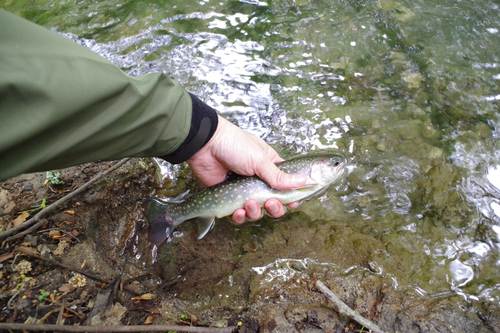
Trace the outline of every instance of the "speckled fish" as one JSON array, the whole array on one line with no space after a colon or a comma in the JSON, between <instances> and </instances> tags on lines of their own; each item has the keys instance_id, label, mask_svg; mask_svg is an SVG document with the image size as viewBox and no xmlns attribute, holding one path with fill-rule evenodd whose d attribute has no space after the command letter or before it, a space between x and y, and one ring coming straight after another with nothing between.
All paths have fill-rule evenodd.
<instances>
[{"instance_id":1,"label":"speckled fish","mask_svg":"<svg viewBox=\"0 0 500 333\"><path fill-rule=\"evenodd\" d=\"M251 198L256 199L262 207L268 199L275 198L285 205L290 203L311 198L323 192L341 176L347 163L345 158L337 154L324 154L305 156L291 159L278 164L278 168L287 173L294 174L307 174L307 181L304 187L288 191L282 191L271 188L266 182L255 176L250 177L237 175L190 197L185 201L177 203L168 203L152 198L143 199L142 204L146 218L149 222L149 229L148 236L151 243L155 245L159 245L164 242L172 231L182 222L196 218L199 224L200 240L212 228L215 219L231 215L236 210L243 207L246 201Z\"/></svg>"}]
</instances>

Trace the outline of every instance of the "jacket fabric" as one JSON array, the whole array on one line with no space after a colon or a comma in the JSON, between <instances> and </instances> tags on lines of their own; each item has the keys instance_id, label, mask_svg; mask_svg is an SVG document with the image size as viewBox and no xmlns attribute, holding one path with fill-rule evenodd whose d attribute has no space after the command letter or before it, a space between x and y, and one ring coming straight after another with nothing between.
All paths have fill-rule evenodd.
<instances>
[{"instance_id":1,"label":"jacket fabric","mask_svg":"<svg viewBox=\"0 0 500 333\"><path fill-rule=\"evenodd\" d=\"M176 81L161 73L153 73L137 77L131 77L107 60L88 49L66 38L33 23L0 9L0 181L22 173L56 169L99 160L113 160L125 157L162 157L173 163L179 163L188 159L209 141L217 126L217 115L214 110L189 93Z\"/></svg>"}]
</instances>

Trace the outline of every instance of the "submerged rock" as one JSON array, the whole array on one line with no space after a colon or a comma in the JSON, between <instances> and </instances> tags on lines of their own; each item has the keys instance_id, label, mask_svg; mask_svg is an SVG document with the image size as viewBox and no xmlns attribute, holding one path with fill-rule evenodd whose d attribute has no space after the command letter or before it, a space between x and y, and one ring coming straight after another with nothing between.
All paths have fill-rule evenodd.
<instances>
[{"instance_id":1,"label":"submerged rock","mask_svg":"<svg viewBox=\"0 0 500 333\"><path fill-rule=\"evenodd\" d=\"M403 73L401 76L403 80L406 84L408 88L413 89L420 88L422 81L422 75L419 73L413 73L409 72L407 73Z\"/></svg>"}]
</instances>

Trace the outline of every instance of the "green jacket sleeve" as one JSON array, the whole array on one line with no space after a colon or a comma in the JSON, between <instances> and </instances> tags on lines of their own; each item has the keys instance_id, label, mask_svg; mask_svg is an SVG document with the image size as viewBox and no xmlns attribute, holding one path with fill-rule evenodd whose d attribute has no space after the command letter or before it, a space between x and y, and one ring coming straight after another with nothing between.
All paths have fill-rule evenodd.
<instances>
[{"instance_id":1,"label":"green jacket sleeve","mask_svg":"<svg viewBox=\"0 0 500 333\"><path fill-rule=\"evenodd\" d=\"M55 33L0 9L0 181L21 173L55 169L98 160L111 160L127 157L161 156L176 163L187 160L209 140L217 125L217 118L215 111L182 88L179 83L160 73L149 74L138 77L128 76L112 63L84 47Z\"/></svg>"}]
</instances>

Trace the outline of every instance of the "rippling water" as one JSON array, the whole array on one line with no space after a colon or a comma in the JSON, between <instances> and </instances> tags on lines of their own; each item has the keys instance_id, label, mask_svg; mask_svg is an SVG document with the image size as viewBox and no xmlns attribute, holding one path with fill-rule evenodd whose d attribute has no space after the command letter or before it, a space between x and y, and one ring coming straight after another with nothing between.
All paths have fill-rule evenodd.
<instances>
[{"instance_id":1,"label":"rippling water","mask_svg":"<svg viewBox=\"0 0 500 333\"><path fill-rule=\"evenodd\" d=\"M500 7L493 1L331 1L283 0L275 1L239 0L130 1L120 0L92 1L23 1L1 0L0 6L63 34L103 55L132 75L154 72L165 72L217 109L224 116L244 129L262 137L286 156L318 150L339 150L352 160L347 180L319 200L305 204L300 208L315 218L349 222L356 231L372 235L387 244L387 255L376 257L376 265L399 281L399 285L411 286L421 293L433 296L456 293L475 299L500 300L500 152L497 142L500 135L498 113L500 97ZM404 264L396 265L389 258L404 256ZM168 170L175 177L179 168Z\"/></svg>"}]
</instances>

